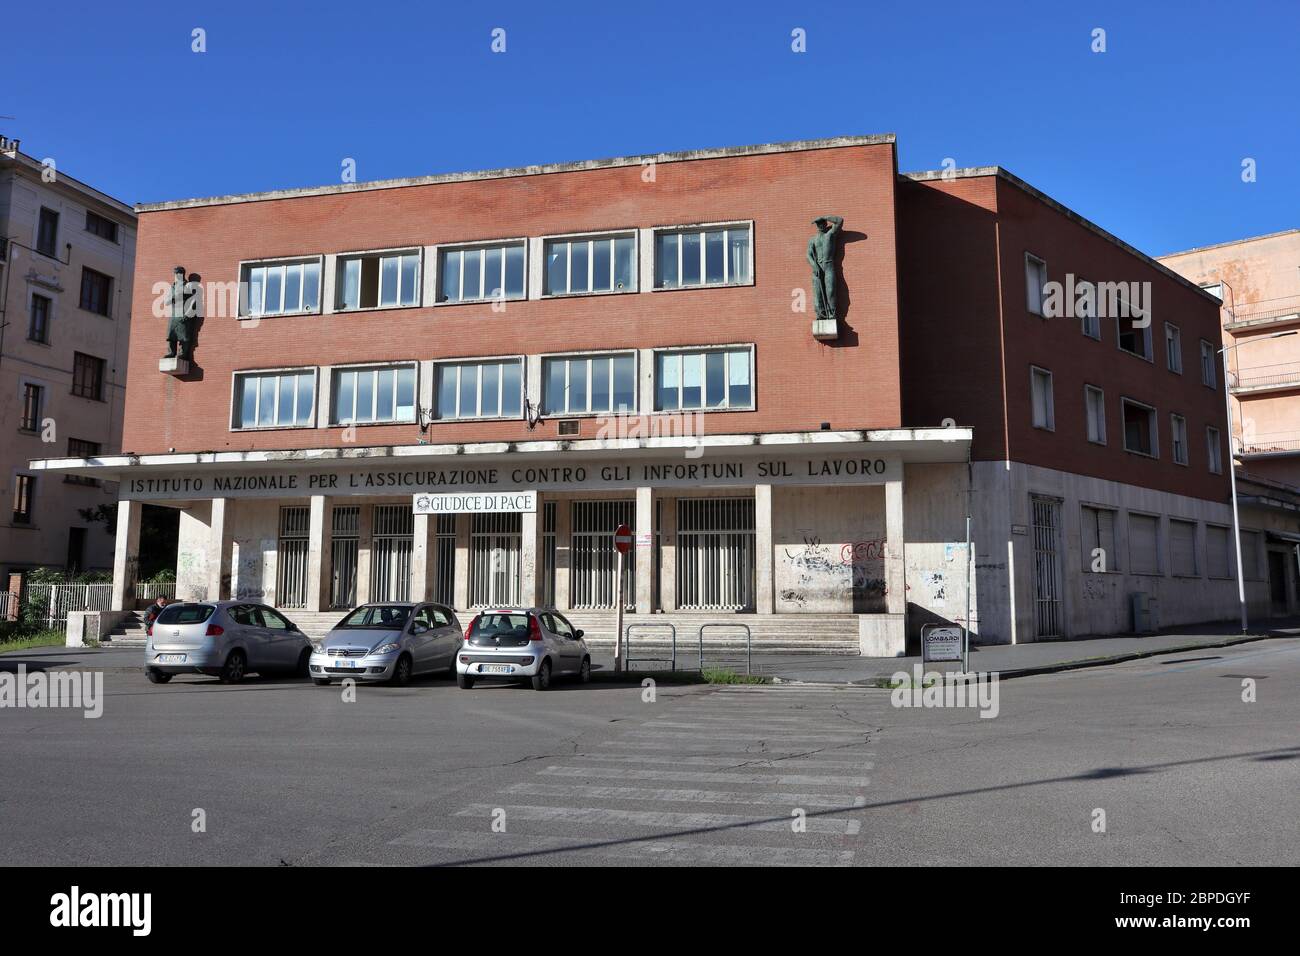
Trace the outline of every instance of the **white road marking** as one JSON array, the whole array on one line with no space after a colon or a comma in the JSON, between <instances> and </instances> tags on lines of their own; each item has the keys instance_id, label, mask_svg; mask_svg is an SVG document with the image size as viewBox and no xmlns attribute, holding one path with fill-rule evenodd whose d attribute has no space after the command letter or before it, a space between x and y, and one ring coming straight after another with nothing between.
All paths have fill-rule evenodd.
<instances>
[{"instance_id":1,"label":"white road marking","mask_svg":"<svg viewBox=\"0 0 1300 956\"><path fill-rule=\"evenodd\" d=\"M857 775L848 776L836 775L738 773L722 771L648 770L639 770L621 767L567 767L552 765L539 772L543 775L576 777L613 778L647 780L690 780L698 782L812 786L868 787L870 777Z\"/></svg>"},{"instance_id":2,"label":"white road marking","mask_svg":"<svg viewBox=\"0 0 1300 956\"><path fill-rule=\"evenodd\" d=\"M862 807L866 798L850 794L818 794L764 791L734 791L529 783L517 783L506 788L505 793L563 799L643 801L677 803L715 803L733 805L755 805L784 807L788 810L798 807L835 808Z\"/></svg>"},{"instance_id":3,"label":"white road marking","mask_svg":"<svg viewBox=\"0 0 1300 956\"><path fill-rule=\"evenodd\" d=\"M791 833L791 822L783 818L756 817L702 812L645 811L612 809L597 807L557 807L522 805L508 805L498 808L490 804L472 804L456 813L457 817L481 818L490 822L496 809L503 809L507 820L583 826L633 826L657 828L676 828L680 830L719 828ZM806 832L851 835L860 830L860 821L810 815L804 822Z\"/></svg>"}]
</instances>

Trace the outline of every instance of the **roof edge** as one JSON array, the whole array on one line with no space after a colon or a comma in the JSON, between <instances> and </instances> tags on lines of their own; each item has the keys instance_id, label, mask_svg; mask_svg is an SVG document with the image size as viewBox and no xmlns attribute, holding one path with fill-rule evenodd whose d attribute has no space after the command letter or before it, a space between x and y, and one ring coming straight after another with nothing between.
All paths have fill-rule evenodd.
<instances>
[{"instance_id":1,"label":"roof edge","mask_svg":"<svg viewBox=\"0 0 1300 956\"><path fill-rule=\"evenodd\" d=\"M1160 259L1167 259L1181 256L1201 253L1212 250L1253 242L1279 238L1291 235L1300 234L1300 228L1296 228L1255 236L1221 242L1169 253L1162 255Z\"/></svg>"}]
</instances>

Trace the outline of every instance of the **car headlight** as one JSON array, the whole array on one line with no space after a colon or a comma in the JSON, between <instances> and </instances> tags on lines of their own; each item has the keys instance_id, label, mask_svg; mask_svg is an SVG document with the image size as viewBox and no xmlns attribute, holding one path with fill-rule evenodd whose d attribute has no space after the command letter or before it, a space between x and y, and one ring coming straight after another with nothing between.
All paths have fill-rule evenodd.
<instances>
[{"instance_id":1,"label":"car headlight","mask_svg":"<svg viewBox=\"0 0 1300 956\"><path fill-rule=\"evenodd\" d=\"M319 654L323 654L325 650L323 643L312 641L311 645L313 652Z\"/></svg>"},{"instance_id":2,"label":"car headlight","mask_svg":"<svg viewBox=\"0 0 1300 956\"><path fill-rule=\"evenodd\" d=\"M386 654L394 652L398 650L400 646L398 643L386 643L372 649L371 654L378 655Z\"/></svg>"}]
</instances>

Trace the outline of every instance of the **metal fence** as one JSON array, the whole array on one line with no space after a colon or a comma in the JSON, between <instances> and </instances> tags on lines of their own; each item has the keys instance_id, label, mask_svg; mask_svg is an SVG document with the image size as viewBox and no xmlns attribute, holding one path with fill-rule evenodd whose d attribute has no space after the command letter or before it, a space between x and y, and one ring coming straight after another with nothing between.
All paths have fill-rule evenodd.
<instances>
[{"instance_id":1,"label":"metal fence","mask_svg":"<svg viewBox=\"0 0 1300 956\"><path fill-rule=\"evenodd\" d=\"M44 622L46 627L51 629L63 626L69 613L84 611L108 611L112 606L112 585L108 583L84 584L67 584L35 584L26 586L23 597L23 603L31 614L38 615Z\"/></svg>"},{"instance_id":2,"label":"metal fence","mask_svg":"<svg viewBox=\"0 0 1300 956\"><path fill-rule=\"evenodd\" d=\"M175 600L176 582L137 582L135 586L135 596L136 600L154 601L161 597L169 601Z\"/></svg>"}]
</instances>

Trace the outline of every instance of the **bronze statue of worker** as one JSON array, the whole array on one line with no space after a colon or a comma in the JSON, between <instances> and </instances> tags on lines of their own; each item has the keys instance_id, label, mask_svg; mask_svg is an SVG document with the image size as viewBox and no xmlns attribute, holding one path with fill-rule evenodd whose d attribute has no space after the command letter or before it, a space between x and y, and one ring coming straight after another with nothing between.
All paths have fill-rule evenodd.
<instances>
[{"instance_id":1,"label":"bronze statue of worker","mask_svg":"<svg viewBox=\"0 0 1300 956\"><path fill-rule=\"evenodd\" d=\"M835 259L836 253L836 238L843 224L843 218L838 216L821 216L812 221L819 231L808 241L807 260L812 265L814 302L816 318L832 320L837 319L836 300L837 271Z\"/></svg>"},{"instance_id":2,"label":"bronze statue of worker","mask_svg":"<svg viewBox=\"0 0 1300 956\"><path fill-rule=\"evenodd\" d=\"M164 358L172 358L177 357L186 361L191 361L195 338L195 324L198 300L193 283L187 281L184 267L179 265L174 268L174 278L168 298L170 311L170 317L167 335L168 350Z\"/></svg>"}]
</instances>

